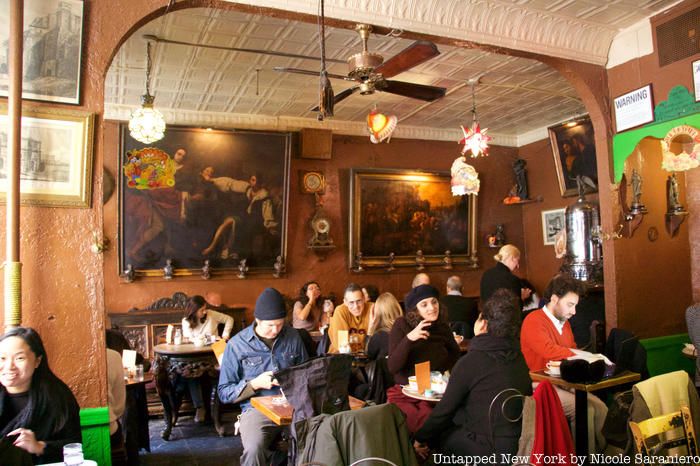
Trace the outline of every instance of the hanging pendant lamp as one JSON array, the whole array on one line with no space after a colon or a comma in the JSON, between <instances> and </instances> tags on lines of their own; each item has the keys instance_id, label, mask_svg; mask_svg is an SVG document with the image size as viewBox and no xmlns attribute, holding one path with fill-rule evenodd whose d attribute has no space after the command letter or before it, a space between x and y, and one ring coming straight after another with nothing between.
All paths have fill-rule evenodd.
<instances>
[{"instance_id":1,"label":"hanging pendant lamp","mask_svg":"<svg viewBox=\"0 0 700 466\"><path fill-rule=\"evenodd\" d=\"M147 42L147 49L146 80L145 82L146 93L141 96L141 108L135 110L130 117L129 126L130 135L136 140L145 144L149 144L157 141L163 138L166 125L162 114L153 107L154 97L150 93L151 55L151 43Z\"/></svg>"},{"instance_id":2,"label":"hanging pendant lamp","mask_svg":"<svg viewBox=\"0 0 700 466\"><path fill-rule=\"evenodd\" d=\"M476 108L475 89L478 79L470 80L472 92L472 114L473 120L470 128L461 127L464 135L464 138L460 140L460 144L463 144L462 154L465 155L470 151L472 159L481 156L488 156L488 143L493 139L487 135L488 128L481 129L478 121Z\"/></svg>"}]
</instances>

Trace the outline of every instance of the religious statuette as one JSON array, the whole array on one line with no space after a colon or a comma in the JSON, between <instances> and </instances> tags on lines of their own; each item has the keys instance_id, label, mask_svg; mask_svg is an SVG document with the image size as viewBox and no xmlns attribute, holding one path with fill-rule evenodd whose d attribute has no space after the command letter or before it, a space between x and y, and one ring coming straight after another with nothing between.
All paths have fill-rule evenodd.
<instances>
[{"instance_id":1,"label":"religious statuette","mask_svg":"<svg viewBox=\"0 0 700 466\"><path fill-rule=\"evenodd\" d=\"M632 173L632 177L631 181L633 194L632 202L629 213L632 215L646 214L648 212L646 207L641 203L642 187L642 179L640 175L636 169L633 169Z\"/></svg>"},{"instance_id":2,"label":"religious statuette","mask_svg":"<svg viewBox=\"0 0 700 466\"><path fill-rule=\"evenodd\" d=\"M445 257L443 259L444 266L442 267L446 270L452 270L453 268L452 262L451 251L446 249L445 253Z\"/></svg>"},{"instance_id":3,"label":"religious statuette","mask_svg":"<svg viewBox=\"0 0 700 466\"><path fill-rule=\"evenodd\" d=\"M173 279L174 270L171 259L166 259L166 264L163 269L164 279L169 280Z\"/></svg>"},{"instance_id":4,"label":"religious statuette","mask_svg":"<svg viewBox=\"0 0 700 466\"><path fill-rule=\"evenodd\" d=\"M201 271L201 275L202 279L207 280L211 279L211 271L210 262L208 259L204 261L204 264Z\"/></svg>"},{"instance_id":5,"label":"religious statuette","mask_svg":"<svg viewBox=\"0 0 700 466\"><path fill-rule=\"evenodd\" d=\"M245 279L249 268L246 264L247 263L247 259L241 259L238 266L239 271L238 276L238 278L243 279Z\"/></svg>"},{"instance_id":6,"label":"religious statuette","mask_svg":"<svg viewBox=\"0 0 700 466\"><path fill-rule=\"evenodd\" d=\"M275 271L272 275L276 278L280 278L282 274L286 273L285 272L285 265L283 261L282 255L278 255L275 262L273 267Z\"/></svg>"},{"instance_id":7,"label":"religious statuette","mask_svg":"<svg viewBox=\"0 0 700 466\"><path fill-rule=\"evenodd\" d=\"M389 272L391 272L396 269L395 268L393 264L395 259L395 253L393 252L391 252L388 257L388 266L386 271Z\"/></svg>"},{"instance_id":8,"label":"religious statuette","mask_svg":"<svg viewBox=\"0 0 700 466\"><path fill-rule=\"evenodd\" d=\"M421 249L416 252L416 259L415 257L416 265L416 269L420 271L424 270L425 268L425 264L426 260Z\"/></svg>"},{"instance_id":9,"label":"religious statuette","mask_svg":"<svg viewBox=\"0 0 700 466\"><path fill-rule=\"evenodd\" d=\"M131 283L134 281L135 277L135 272L133 268L132 264L127 264L127 266L125 270L124 271L124 276L126 283Z\"/></svg>"}]
</instances>

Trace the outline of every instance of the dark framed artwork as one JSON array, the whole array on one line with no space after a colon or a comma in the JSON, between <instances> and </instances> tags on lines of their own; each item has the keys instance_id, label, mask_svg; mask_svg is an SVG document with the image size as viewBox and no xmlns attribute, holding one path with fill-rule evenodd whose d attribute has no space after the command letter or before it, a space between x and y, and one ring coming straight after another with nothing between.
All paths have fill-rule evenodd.
<instances>
[{"instance_id":1,"label":"dark framed artwork","mask_svg":"<svg viewBox=\"0 0 700 466\"><path fill-rule=\"evenodd\" d=\"M23 78L22 98L73 104L80 104L80 84L84 4L83 0L32 0L25 2L23 35L24 39ZM5 8L0 8L0 41L7 51L7 42L9 38L9 1L0 2ZM8 96L8 53L0 53L0 96Z\"/></svg>"},{"instance_id":2,"label":"dark framed artwork","mask_svg":"<svg viewBox=\"0 0 700 466\"><path fill-rule=\"evenodd\" d=\"M589 177L598 186L597 166L594 133L592 123L589 116L572 122L564 123L548 128L560 190L562 197L573 196L577 194L577 186L576 177L580 175Z\"/></svg>"},{"instance_id":3,"label":"dark framed artwork","mask_svg":"<svg viewBox=\"0 0 700 466\"><path fill-rule=\"evenodd\" d=\"M455 196L451 194L449 173L431 173L401 170L369 169L353 169L351 173L349 262L352 267L356 267L361 252L361 267L388 267L438 265L447 266L463 264L473 267L479 265L476 253L476 196Z\"/></svg>"},{"instance_id":4,"label":"dark framed artwork","mask_svg":"<svg viewBox=\"0 0 700 466\"><path fill-rule=\"evenodd\" d=\"M291 146L291 133L284 133L205 129L169 126L163 139L150 146L145 146L129 136L126 124L121 125L120 197L120 269L122 273L129 264L140 275L163 276L166 260L170 260L174 269L174 276L199 274L207 259L213 274L236 271L244 259L249 273L272 270L278 256L285 257L289 165Z\"/></svg>"}]
</instances>

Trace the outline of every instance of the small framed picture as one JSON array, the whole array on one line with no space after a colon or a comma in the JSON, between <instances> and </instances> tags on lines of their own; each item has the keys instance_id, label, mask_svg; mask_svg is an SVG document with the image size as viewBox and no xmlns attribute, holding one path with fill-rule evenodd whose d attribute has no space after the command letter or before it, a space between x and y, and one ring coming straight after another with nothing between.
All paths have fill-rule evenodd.
<instances>
[{"instance_id":1,"label":"small framed picture","mask_svg":"<svg viewBox=\"0 0 700 466\"><path fill-rule=\"evenodd\" d=\"M692 68L694 88L694 94L696 102L700 102L700 60L695 60L697 61L692 62Z\"/></svg>"},{"instance_id":2,"label":"small framed picture","mask_svg":"<svg viewBox=\"0 0 700 466\"><path fill-rule=\"evenodd\" d=\"M565 214L565 208L549 210L542 212L542 224L544 245L555 245L555 238L558 232L566 227Z\"/></svg>"}]
</instances>

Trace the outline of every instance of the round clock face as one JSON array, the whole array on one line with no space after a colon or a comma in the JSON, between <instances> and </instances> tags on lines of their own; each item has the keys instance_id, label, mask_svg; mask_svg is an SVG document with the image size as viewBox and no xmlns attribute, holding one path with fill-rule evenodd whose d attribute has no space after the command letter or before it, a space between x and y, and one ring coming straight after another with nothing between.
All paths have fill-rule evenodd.
<instances>
[{"instance_id":1,"label":"round clock face","mask_svg":"<svg viewBox=\"0 0 700 466\"><path fill-rule=\"evenodd\" d=\"M314 220L313 224L314 230L321 234L324 234L329 232L330 228L330 223L327 219L323 218L318 218Z\"/></svg>"},{"instance_id":2,"label":"round clock face","mask_svg":"<svg viewBox=\"0 0 700 466\"><path fill-rule=\"evenodd\" d=\"M313 172L309 172L304 175L303 182L305 190L309 192L317 192L323 189L323 179L320 173Z\"/></svg>"}]
</instances>

